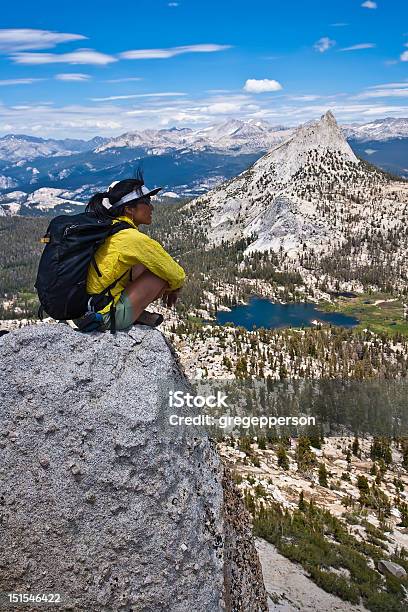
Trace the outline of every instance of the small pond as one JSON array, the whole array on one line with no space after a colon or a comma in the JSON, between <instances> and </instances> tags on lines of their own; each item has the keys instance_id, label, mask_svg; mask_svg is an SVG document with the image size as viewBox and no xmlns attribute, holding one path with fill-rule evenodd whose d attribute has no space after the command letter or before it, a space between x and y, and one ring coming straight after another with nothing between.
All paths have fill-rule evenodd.
<instances>
[{"instance_id":1,"label":"small pond","mask_svg":"<svg viewBox=\"0 0 408 612\"><path fill-rule=\"evenodd\" d=\"M326 312L319 310L317 305L312 303L292 303L284 304L274 303L265 298L256 297L252 297L248 304L235 306L229 311L219 311L217 314L217 322L222 325L227 323L231 323L236 326L242 326L248 330L252 330L254 325L256 328L263 327L269 329L291 327L313 327L316 321L337 326L350 328L355 326L359 323L358 319L341 313L331 312Z\"/></svg>"}]
</instances>

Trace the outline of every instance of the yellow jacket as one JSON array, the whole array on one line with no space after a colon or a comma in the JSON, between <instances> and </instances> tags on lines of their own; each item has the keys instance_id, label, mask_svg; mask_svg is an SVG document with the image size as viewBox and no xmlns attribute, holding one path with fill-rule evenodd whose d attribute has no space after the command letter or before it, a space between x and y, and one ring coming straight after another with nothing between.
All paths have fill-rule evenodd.
<instances>
[{"instance_id":1,"label":"yellow jacket","mask_svg":"<svg viewBox=\"0 0 408 612\"><path fill-rule=\"evenodd\" d=\"M113 222L125 221L133 227L121 231L106 239L104 243L99 247L95 254L96 263L102 276L98 276L93 264L89 265L87 280L87 293L96 294L103 292L107 287L124 274L111 291L115 305L129 281L131 267L139 263L143 265L157 276L167 281L171 290L180 289L185 279L185 273L183 269L165 250L160 244L140 231L131 219L125 216L117 217ZM111 304L101 310L101 314L109 311ZM129 274L125 274L128 270Z\"/></svg>"}]
</instances>

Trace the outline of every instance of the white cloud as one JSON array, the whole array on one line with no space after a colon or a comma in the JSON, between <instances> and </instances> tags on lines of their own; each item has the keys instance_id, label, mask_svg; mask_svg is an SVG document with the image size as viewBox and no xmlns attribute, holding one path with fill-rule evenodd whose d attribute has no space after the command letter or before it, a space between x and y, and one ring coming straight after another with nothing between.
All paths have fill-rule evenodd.
<instances>
[{"instance_id":1,"label":"white cloud","mask_svg":"<svg viewBox=\"0 0 408 612\"><path fill-rule=\"evenodd\" d=\"M96 135L113 136L137 129L168 127L205 127L229 118L245 120L266 119L274 125L294 126L310 119L316 119L330 107L340 122L366 121L386 116L401 117L408 116L408 96L395 90L408 90L408 81L399 83L387 83L383 86L377 85L372 89L366 88L362 94L375 94L368 98L357 99L349 94L337 93L331 97L299 92L288 95L276 95L273 106L269 95L262 96L240 91L223 92L218 95L176 96L158 96L157 93L170 94L174 92L158 92L151 94L135 94L138 98L122 102L108 99L101 102L89 102L83 105L49 106L44 102L28 106L24 101L8 107L0 104L0 131L41 135L45 137L91 137ZM383 98L375 92L384 90ZM14 126L5 130L4 125Z\"/></svg>"},{"instance_id":2,"label":"white cloud","mask_svg":"<svg viewBox=\"0 0 408 612\"><path fill-rule=\"evenodd\" d=\"M203 124L203 116L200 114L196 114L188 112L180 111L167 116L159 115L159 125L164 127L173 126L175 123L180 124L180 123L189 125L194 124Z\"/></svg>"},{"instance_id":3,"label":"white cloud","mask_svg":"<svg viewBox=\"0 0 408 612\"><path fill-rule=\"evenodd\" d=\"M408 112L408 106L403 107L403 106L399 107L393 106L378 106L376 107L371 107L367 109L362 112L363 115L374 116L379 118L383 118L385 114L386 116L391 115L399 117L405 117Z\"/></svg>"},{"instance_id":4,"label":"white cloud","mask_svg":"<svg viewBox=\"0 0 408 612\"><path fill-rule=\"evenodd\" d=\"M339 23L335 23L329 24L333 27L343 27L348 26L348 23L342 22L337 22Z\"/></svg>"},{"instance_id":5,"label":"white cloud","mask_svg":"<svg viewBox=\"0 0 408 612\"><path fill-rule=\"evenodd\" d=\"M253 93L261 93L278 91L282 89L282 85L278 81L271 79L247 79L243 88L246 92Z\"/></svg>"},{"instance_id":6,"label":"white cloud","mask_svg":"<svg viewBox=\"0 0 408 612\"><path fill-rule=\"evenodd\" d=\"M298 96L290 96L289 98L290 100L299 101L314 101L322 97L318 95L300 95Z\"/></svg>"},{"instance_id":7,"label":"white cloud","mask_svg":"<svg viewBox=\"0 0 408 612\"><path fill-rule=\"evenodd\" d=\"M44 53L16 53L11 56L14 62L18 64L35 65L57 63L82 64L105 65L117 61L117 59L109 55L101 53L91 49L81 49L76 51L62 54Z\"/></svg>"},{"instance_id":8,"label":"white cloud","mask_svg":"<svg viewBox=\"0 0 408 612\"><path fill-rule=\"evenodd\" d=\"M169 2L168 5L170 7L178 7L179 5L179 3L177 2Z\"/></svg>"},{"instance_id":9,"label":"white cloud","mask_svg":"<svg viewBox=\"0 0 408 612\"><path fill-rule=\"evenodd\" d=\"M334 46L335 46L336 42L336 41L332 40L328 37L321 37L314 45L314 49L322 53L326 52L328 50Z\"/></svg>"},{"instance_id":10,"label":"white cloud","mask_svg":"<svg viewBox=\"0 0 408 612\"><path fill-rule=\"evenodd\" d=\"M187 94L180 92L159 92L155 93L136 94L126 95L120 95L98 98L91 98L92 101L109 101L129 99L157 97L157 98L166 97L175 97L184 96Z\"/></svg>"},{"instance_id":11,"label":"white cloud","mask_svg":"<svg viewBox=\"0 0 408 612\"><path fill-rule=\"evenodd\" d=\"M371 100L369 104L354 104L346 102L330 104L330 108L335 115L338 121L345 122L364 120L368 116L371 118L382 118L385 116L405 117L408 112L408 106L376 105ZM268 109L260 116L267 119L272 118L278 122L291 125L311 119L315 119L327 111L328 106L323 104L316 104L316 105L292 107L288 106L275 109L272 111Z\"/></svg>"},{"instance_id":12,"label":"white cloud","mask_svg":"<svg viewBox=\"0 0 408 612\"><path fill-rule=\"evenodd\" d=\"M205 91L207 92L205 93L212 94L217 94L232 93L230 92L234 90L224 89L210 89Z\"/></svg>"},{"instance_id":13,"label":"white cloud","mask_svg":"<svg viewBox=\"0 0 408 612\"><path fill-rule=\"evenodd\" d=\"M226 102L218 102L203 108L204 112L208 112L212 114L219 114L232 113L240 110L240 105L238 104Z\"/></svg>"},{"instance_id":14,"label":"white cloud","mask_svg":"<svg viewBox=\"0 0 408 612\"><path fill-rule=\"evenodd\" d=\"M350 51L366 49L375 48L377 44L371 43L360 43L355 45L339 49L341 50L339 51Z\"/></svg>"},{"instance_id":15,"label":"white cloud","mask_svg":"<svg viewBox=\"0 0 408 612\"><path fill-rule=\"evenodd\" d=\"M144 120L148 120L150 126L165 125L173 125L181 123L202 123L205 119L210 120L210 115L206 116L200 112L191 108L183 109L178 109L174 107L162 107L160 108L145 108L126 111L124 114L129 117L138 117L138 123Z\"/></svg>"},{"instance_id":16,"label":"white cloud","mask_svg":"<svg viewBox=\"0 0 408 612\"><path fill-rule=\"evenodd\" d=\"M52 137L71 137L74 133L79 137L87 136L91 137L96 134L109 135L121 133L124 129L116 107L104 108L93 106L83 106L75 105L59 107L51 107L44 103L30 106L24 105L17 105L9 107L0 105L0 123L6 123L13 126L8 130L14 133L24 133L39 134Z\"/></svg>"},{"instance_id":17,"label":"white cloud","mask_svg":"<svg viewBox=\"0 0 408 612\"><path fill-rule=\"evenodd\" d=\"M408 51L404 51L400 56L400 60L404 62L407 62L408 60Z\"/></svg>"},{"instance_id":18,"label":"white cloud","mask_svg":"<svg viewBox=\"0 0 408 612\"><path fill-rule=\"evenodd\" d=\"M198 44L196 45L182 46L167 48L132 50L120 53L120 57L123 59L139 60L144 59L164 59L187 53L202 53L217 52L231 48L231 45L205 44Z\"/></svg>"},{"instance_id":19,"label":"white cloud","mask_svg":"<svg viewBox=\"0 0 408 612\"><path fill-rule=\"evenodd\" d=\"M77 34L55 32L46 30L28 29L0 29L0 50L10 52L22 51L32 49L46 49L55 47L57 44L86 39L87 37Z\"/></svg>"},{"instance_id":20,"label":"white cloud","mask_svg":"<svg viewBox=\"0 0 408 612\"><path fill-rule=\"evenodd\" d=\"M366 1L361 4L361 5L363 8L372 9L376 9L377 7L377 3L371 0L366 0Z\"/></svg>"},{"instance_id":21,"label":"white cloud","mask_svg":"<svg viewBox=\"0 0 408 612\"><path fill-rule=\"evenodd\" d=\"M139 121L153 123L157 125L157 121L162 125L173 125L182 123L187 124L197 123L206 124L213 122L215 117L226 115L237 117L250 116L254 113L259 111L260 107L252 102L250 96L240 95L222 96L209 97L207 100L175 99L171 99L171 106L167 104L166 100L159 100L149 101L148 105L144 106L138 104L137 108L127 111L125 114L129 116L137 116Z\"/></svg>"},{"instance_id":22,"label":"white cloud","mask_svg":"<svg viewBox=\"0 0 408 612\"><path fill-rule=\"evenodd\" d=\"M375 90L382 89L387 89L387 88L391 89L403 87L408 87L408 80L406 81L400 82L396 82L381 84L376 85L367 87L366 89L377 89Z\"/></svg>"},{"instance_id":23,"label":"white cloud","mask_svg":"<svg viewBox=\"0 0 408 612\"><path fill-rule=\"evenodd\" d=\"M140 77L124 77L126 78L110 79L105 81L105 82L110 83L119 83L126 82L139 81L143 79Z\"/></svg>"},{"instance_id":24,"label":"white cloud","mask_svg":"<svg viewBox=\"0 0 408 612\"><path fill-rule=\"evenodd\" d=\"M29 85L36 82L42 81L45 79L37 78L18 78L16 79L10 79L0 80L0 86L4 86L23 85Z\"/></svg>"},{"instance_id":25,"label":"white cloud","mask_svg":"<svg viewBox=\"0 0 408 612\"><path fill-rule=\"evenodd\" d=\"M61 74L56 74L54 78L57 80L64 81L86 81L90 79L90 75L81 73L59 73Z\"/></svg>"},{"instance_id":26,"label":"white cloud","mask_svg":"<svg viewBox=\"0 0 408 612\"><path fill-rule=\"evenodd\" d=\"M404 88L388 89L381 89L369 91L364 92L354 97L360 99L369 98L373 98L396 97L408 97L408 87Z\"/></svg>"},{"instance_id":27,"label":"white cloud","mask_svg":"<svg viewBox=\"0 0 408 612\"><path fill-rule=\"evenodd\" d=\"M31 128L33 132L43 132L44 128L55 130L78 130L78 132L84 130L116 130L121 127L121 123L114 121L105 119L101 121L100 120L96 120L92 119L86 119L71 121L63 120L59 121L55 121L48 125L46 124L34 124Z\"/></svg>"}]
</instances>

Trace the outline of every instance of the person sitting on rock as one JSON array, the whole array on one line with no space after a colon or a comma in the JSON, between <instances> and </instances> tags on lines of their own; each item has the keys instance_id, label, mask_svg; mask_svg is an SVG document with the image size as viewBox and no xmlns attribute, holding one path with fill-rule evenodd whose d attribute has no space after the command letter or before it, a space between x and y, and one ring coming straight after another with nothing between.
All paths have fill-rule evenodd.
<instances>
[{"instance_id":1,"label":"person sitting on rock","mask_svg":"<svg viewBox=\"0 0 408 612\"><path fill-rule=\"evenodd\" d=\"M164 302L169 308L175 304L185 279L185 273L183 269L158 242L138 230L140 225L151 225L152 219L153 205L150 198L159 192L161 188L150 190L145 186L141 172L138 172L137 178L113 182L105 193L96 193L90 200L86 208L86 213L91 213L103 220L114 218L113 223L125 220L131 227L108 237L95 253L95 262L88 267L87 292L91 294L99 294L116 281L111 290L115 308L115 328L119 330L127 328L134 323L140 323L155 326L163 321L162 315L145 311L146 307L161 296ZM111 325L111 303L99 310L103 317L103 327L108 330Z\"/></svg>"}]
</instances>

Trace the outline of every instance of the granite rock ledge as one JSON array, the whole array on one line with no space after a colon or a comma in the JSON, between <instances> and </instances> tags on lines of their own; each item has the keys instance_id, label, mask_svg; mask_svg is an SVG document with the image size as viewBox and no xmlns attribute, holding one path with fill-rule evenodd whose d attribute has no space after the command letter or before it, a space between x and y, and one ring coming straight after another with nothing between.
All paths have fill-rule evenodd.
<instances>
[{"instance_id":1,"label":"granite rock ledge","mask_svg":"<svg viewBox=\"0 0 408 612\"><path fill-rule=\"evenodd\" d=\"M162 411L169 385L190 387L168 342L158 330L136 325L128 332L82 335L63 325L42 324L24 327L0 338L1 381L0 464L0 592L61 593L63 605L47 606L49 610L170 612L263 611L267 609L262 573L250 529L249 518L227 470L223 466L212 441L188 428L163 428Z\"/></svg>"}]
</instances>

